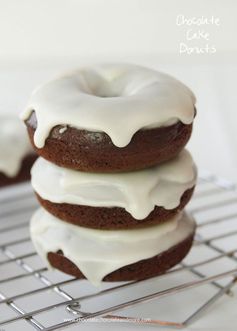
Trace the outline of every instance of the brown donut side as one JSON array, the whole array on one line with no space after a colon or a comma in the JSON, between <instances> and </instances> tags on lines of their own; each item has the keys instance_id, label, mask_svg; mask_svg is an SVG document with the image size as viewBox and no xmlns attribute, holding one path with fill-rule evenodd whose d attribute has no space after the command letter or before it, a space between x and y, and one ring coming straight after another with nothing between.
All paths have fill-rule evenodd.
<instances>
[{"instance_id":1,"label":"brown donut side","mask_svg":"<svg viewBox=\"0 0 237 331\"><path fill-rule=\"evenodd\" d=\"M22 164L20 170L16 176L14 177L7 177L5 174L1 173L0 174L0 187L2 187L15 184L28 180L30 180L30 170L33 164L37 157L38 156L34 153L32 153L27 155L26 155L22 161Z\"/></svg>"},{"instance_id":2,"label":"brown donut side","mask_svg":"<svg viewBox=\"0 0 237 331\"><path fill-rule=\"evenodd\" d=\"M116 207L95 207L62 203L55 203L45 200L36 193L36 196L42 207L58 218L69 223L80 226L98 229L123 229L158 224L166 221L176 215L179 211L183 210L185 206L190 200L194 190L194 187L187 190L182 195L179 206L173 209L168 210L162 207L156 206L152 212L144 219L140 220L133 218L131 214L127 212L124 208Z\"/></svg>"},{"instance_id":3,"label":"brown donut side","mask_svg":"<svg viewBox=\"0 0 237 331\"><path fill-rule=\"evenodd\" d=\"M34 111L26 122L28 132L32 145L38 154L49 161L58 165L64 167L87 172L113 172L132 171L149 167L171 159L177 155L184 147L187 143L192 133L192 124L188 125L179 122L171 126L138 131L134 135L130 143L126 146L122 148L116 147L112 142L109 136L103 132L92 132L69 127L61 134L60 129L64 128L60 124L52 129L47 139L43 148L36 148L33 137L37 126L37 120Z\"/></svg>"},{"instance_id":4,"label":"brown donut side","mask_svg":"<svg viewBox=\"0 0 237 331\"><path fill-rule=\"evenodd\" d=\"M176 245L154 257L137 262L123 267L107 275L103 280L106 281L127 281L144 279L156 276L162 274L166 271L174 266L183 260L183 259L188 253L192 245L194 234L194 232L184 240ZM48 252L48 259L51 265L55 268L63 272L71 275L75 277L80 279L85 278L81 271L78 268L78 267L63 255L63 252L56 252L58 253Z\"/></svg>"}]
</instances>

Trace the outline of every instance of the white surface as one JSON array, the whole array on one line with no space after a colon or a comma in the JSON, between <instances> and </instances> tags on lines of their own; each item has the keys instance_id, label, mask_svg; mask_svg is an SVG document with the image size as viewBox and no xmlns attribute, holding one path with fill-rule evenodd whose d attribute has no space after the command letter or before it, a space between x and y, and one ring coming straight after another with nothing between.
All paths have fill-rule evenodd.
<instances>
[{"instance_id":1,"label":"white surface","mask_svg":"<svg viewBox=\"0 0 237 331\"><path fill-rule=\"evenodd\" d=\"M189 146L199 167L233 180L237 182L237 157L236 152L237 140L235 132L237 98L235 93L237 68L236 64L233 60L227 67L223 61L215 61L211 64L194 66L189 63L183 64L176 60L150 58L141 59L134 56L128 59L132 62L143 64L164 70L182 80L194 90L198 100L197 104L198 114L194 124L194 133ZM20 65L11 63L7 66L1 68L0 83L1 94L0 99L0 106L1 110L17 112L22 110L33 88L39 83L44 81L64 69L72 68L81 62L74 59L69 63L52 62L24 63ZM224 297L211 308L209 313L189 327L187 331L208 330L222 331L223 330L234 331L236 323L237 290L235 286L233 290L235 298ZM81 326L82 330L101 329L109 329L114 331L123 329L128 331L137 327L121 323L114 324L108 323L86 323ZM206 294L206 287L195 290L196 299ZM153 311L152 304L144 308L143 304L139 311L144 312ZM160 300L159 311L166 313L165 306ZM173 300L174 307L178 306L181 299L178 297ZM228 242L232 248L236 248L236 239ZM149 331L152 328L140 325L138 329ZM51 315L46 314L44 321L49 320ZM157 317L157 308L152 315ZM32 303L28 303L28 309L32 308ZM72 330L79 328L75 325ZM184 301L186 295L181 297ZM8 330L16 330L14 327ZM219 269L223 271L223 266ZM75 288L72 293L75 294Z\"/></svg>"},{"instance_id":2,"label":"white surface","mask_svg":"<svg viewBox=\"0 0 237 331\"><path fill-rule=\"evenodd\" d=\"M227 218L237 213L236 191L224 191L209 183L203 183L198 186L194 197L189 206L192 210L196 209L195 216L199 225L209 220L214 220L222 215L226 216L227 220L197 229L204 239L229 233L229 237L212 240L213 245L225 251L236 249L237 235L237 227L236 218ZM208 299L217 292L213 285L205 285L170 296L118 312L119 316L128 316L150 318L172 321L182 321L202 305ZM24 184L17 187L0 190L1 209L0 214L0 235L1 245L28 237L28 225L24 222L29 219L37 204L33 195L29 195L29 185ZM96 300L82 302L82 310L91 312L103 309L156 291L160 291L190 281L194 281L199 278L188 271L182 271L161 277L119 291L117 295L113 294L104 295ZM232 289L231 295L226 295L212 306L199 320L186 329L190 331L205 330L232 331L236 330L237 317L236 313L237 297L237 286ZM41 278L32 276L11 281L9 277L15 276L45 266L38 255L23 259L28 269L24 270L24 264L19 264L17 261L0 266L0 280L7 278L5 282L0 284L0 292L6 296L10 296L41 288L46 285ZM64 301L65 297L60 296L56 289L48 290L44 289L43 292L23 296L13 302L27 312ZM147 330L154 330L153 326L135 325L124 323L103 323L96 318L97 323L93 321L74 326L81 330ZM69 314L63 304L60 309L55 308L34 317L45 326L50 326L67 319L75 318L75 315ZM201 267L196 267L196 271L209 276L236 268L236 263L229 258L225 257ZM5 261L12 257L30 253L35 250L29 238L26 242L10 245L4 251L0 252L0 261ZM206 259L212 258L218 255L216 251L203 245L198 245L193 247L185 261L187 265L199 262ZM95 292L95 288L85 281L78 281L73 283L61 285L61 289L75 298ZM47 284L68 280L71 276L55 271L48 271L41 274L47 278ZM14 331L23 329L20 325L25 325L25 330L33 330L28 323L19 322L3 326L6 331ZM11 307L6 304L1 306L1 312L0 321L9 318L16 316ZM230 281L230 276L217 283L224 286ZM103 284L103 289L109 288L112 284ZM10 199L6 203L6 196L10 197L14 194L14 199ZM1 232L5 227L9 227L7 231ZM210 208L214 202L216 207ZM157 326L157 330L164 330ZM220 204L225 200L225 205ZM230 201L235 198L234 203Z\"/></svg>"},{"instance_id":3,"label":"white surface","mask_svg":"<svg viewBox=\"0 0 237 331\"><path fill-rule=\"evenodd\" d=\"M164 59L159 61L153 58L139 59L134 56L131 61L162 69L176 76L192 88L197 96L197 104L198 114L194 124L194 133L189 146L199 167L233 180L237 182L237 175L236 171L237 161L236 148L237 144L235 131L237 99L235 91L235 85L237 70L235 62L230 62L228 66L224 66L224 61L218 61L208 65L198 65L194 66L189 63L178 63L177 59L173 61ZM73 59L70 64L41 62L37 64L11 65L1 69L0 86L2 92L0 100L1 110L15 111L22 110L32 89L39 83L65 69L73 67L80 62ZM215 304L205 316L186 329L192 331L212 329L216 331L228 330L234 331L236 323L237 291L236 286L233 290L235 298L224 297ZM121 323L86 323L81 326L82 330L100 329L129 330L137 327ZM156 306L152 304L145 307L141 305L140 312L153 312L153 317L158 317L157 310L153 311ZM195 290L197 301L207 294L205 287ZM166 306L160 300L159 311L166 314ZM172 300L175 308L179 307L180 295ZM236 241L233 237L233 241L228 239L229 248L236 248ZM138 329L149 331L152 328L140 325ZM224 207L222 214L230 213L232 209ZM51 314L45 314L44 322L52 318ZM28 303L28 309L32 308L32 303ZM181 297L185 303L186 294ZM219 271L223 271L222 263ZM78 325L70 329L77 329ZM219 211L216 217L221 216ZM209 237L213 230L210 229ZM129 311L131 316L133 311ZM75 288L72 293L75 294Z\"/></svg>"}]
</instances>

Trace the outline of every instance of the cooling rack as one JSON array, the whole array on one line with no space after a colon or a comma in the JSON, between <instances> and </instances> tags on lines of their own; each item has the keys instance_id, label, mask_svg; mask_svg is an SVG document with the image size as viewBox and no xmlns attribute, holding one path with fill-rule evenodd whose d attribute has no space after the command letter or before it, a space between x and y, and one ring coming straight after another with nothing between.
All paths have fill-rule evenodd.
<instances>
[{"instance_id":1,"label":"cooling rack","mask_svg":"<svg viewBox=\"0 0 237 331\"><path fill-rule=\"evenodd\" d=\"M29 238L28 227L29 218L37 204L31 189L28 183L5 189L0 190L0 330L60 330L81 323L82 330L84 322L114 322L137 323L167 327L180 328L188 325L205 313L207 309L223 295L227 295L227 300L231 300L232 288L235 284L237 277L237 200L236 187L232 184L209 174L203 173L199 178L195 194L188 208L198 223L197 232L192 250L182 263L169 271L164 275L147 280L122 283L106 283L100 288L94 288L85 280L78 280L72 277L56 271L48 270L36 253Z\"/></svg>"}]
</instances>

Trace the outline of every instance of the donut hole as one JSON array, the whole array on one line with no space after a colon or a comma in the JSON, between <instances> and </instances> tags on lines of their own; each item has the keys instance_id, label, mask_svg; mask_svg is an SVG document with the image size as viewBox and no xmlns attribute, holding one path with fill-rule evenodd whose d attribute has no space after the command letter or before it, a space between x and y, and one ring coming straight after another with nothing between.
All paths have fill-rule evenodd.
<instances>
[{"instance_id":1,"label":"donut hole","mask_svg":"<svg viewBox=\"0 0 237 331\"><path fill-rule=\"evenodd\" d=\"M76 79L79 84L79 89L85 93L99 98L108 98L129 97L138 94L142 93L142 91L146 90L158 83L159 79L157 78L157 74L152 74L149 70L141 73L141 69L137 71L136 67L132 70L122 65L115 70L113 66L102 67L95 69L85 69L80 71L79 75Z\"/></svg>"},{"instance_id":2,"label":"donut hole","mask_svg":"<svg viewBox=\"0 0 237 331\"><path fill-rule=\"evenodd\" d=\"M86 92L96 97L103 98L112 98L121 97L123 93L122 91L115 89L112 83L102 80L101 81L101 82L95 85L96 84L88 84L89 88L89 91Z\"/></svg>"},{"instance_id":3,"label":"donut hole","mask_svg":"<svg viewBox=\"0 0 237 331\"><path fill-rule=\"evenodd\" d=\"M124 81L123 81L119 75L112 78L106 77L106 75L103 75L94 71L87 71L85 70L81 76L79 82L79 88L85 93L96 97L103 98L115 98L123 96L127 93L125 93L126 85Z\"/></svg>"}]
</instances>

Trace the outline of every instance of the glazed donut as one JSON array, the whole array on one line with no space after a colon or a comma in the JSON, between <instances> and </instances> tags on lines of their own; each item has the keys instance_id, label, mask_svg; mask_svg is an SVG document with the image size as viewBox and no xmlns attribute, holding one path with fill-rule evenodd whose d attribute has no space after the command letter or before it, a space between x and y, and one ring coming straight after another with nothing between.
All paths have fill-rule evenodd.
<instances>
[{"instance_id":1,"label":"glazed donut","mask_svg":"<svg viewBox=\"0 0 237 331\"><path fill-rule=\"evenodd\" d=\"M86 228L66 223L56 218L41 208L33 216L30 226L31 238L41 257L50 265L63 271L79 278L86 278L93 284L98 286L102 280L115 281L122 281L142 279L154 276L164 272L181 261L188 252L191 246L196 226L194 220L184 213L180 213L165 223L142 228L122 230L101 230Z\"/></svg>"},{"instance_id":2,"label":"glazed donut","mask_svg":"<svg viewBox=\"0 0 237 331\"><path fill-rule=\"evenodd\" d=\"M190 199L196 182L197 172L196 167L189 152L185 150L172 160L150 168L131 172L115 173L102 174L81 172L56 166L42 158L38 158L31 171L32 177L32 185L42 206L52 214L61 219L73 224L92 228L103 229L135 228L139 226L162 223L168 220L184 208Z\"/></svg>"},{"instance_id":3,"label":"glazed donut","mask_svg":"<svg viewBox=\"0 0 237 331\"><path fill-rule=\"evenodd\" d=\"M177 155L189 140L192 130L192 124L195 114L195 98L193 94L187 87L177 80L163 73L135 65L113 64L107 64L79 70L67 74L49 82L34 91L22 116L27 126L31 142L39 155L48 160L60 166L77 170L89 172L118 172L136 170L149 167L170 159Z\"/></svg>"}]
</instances>

